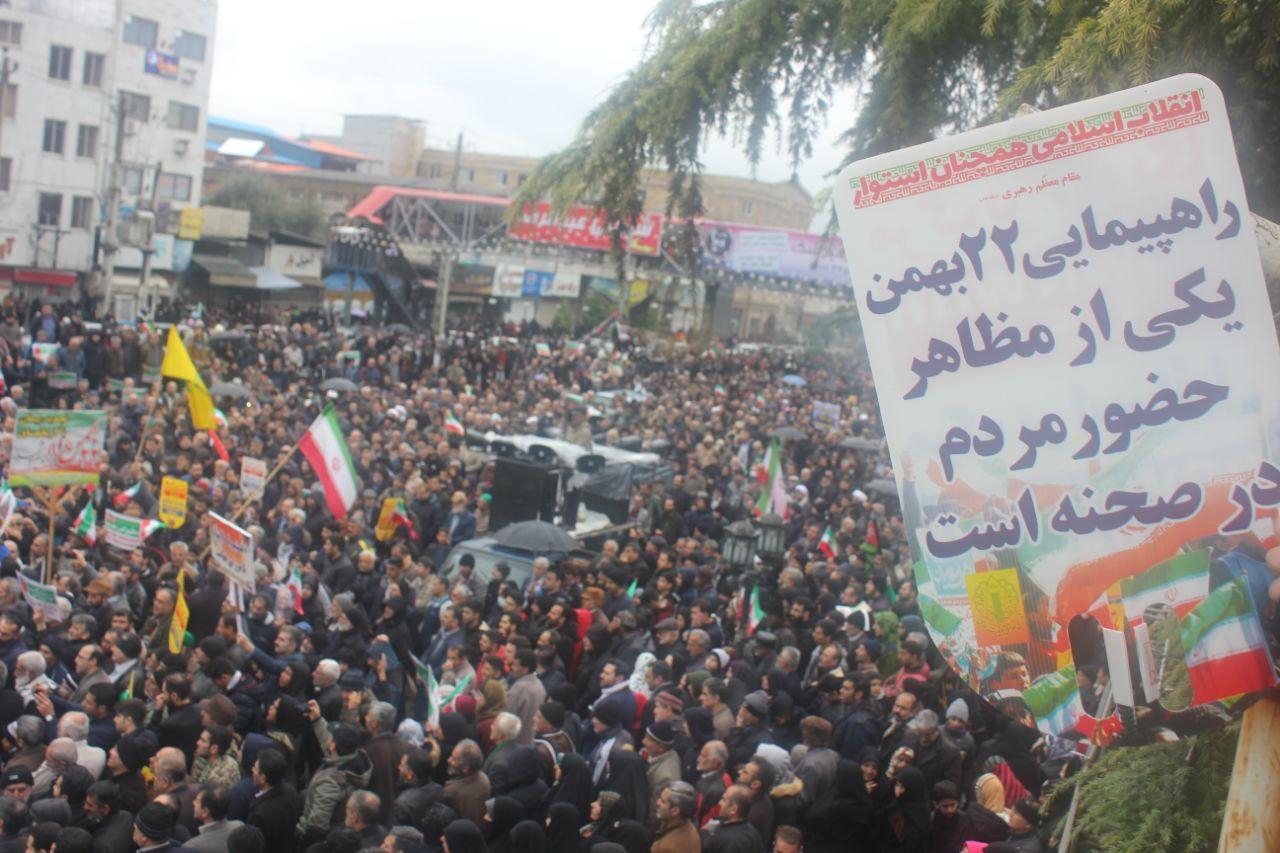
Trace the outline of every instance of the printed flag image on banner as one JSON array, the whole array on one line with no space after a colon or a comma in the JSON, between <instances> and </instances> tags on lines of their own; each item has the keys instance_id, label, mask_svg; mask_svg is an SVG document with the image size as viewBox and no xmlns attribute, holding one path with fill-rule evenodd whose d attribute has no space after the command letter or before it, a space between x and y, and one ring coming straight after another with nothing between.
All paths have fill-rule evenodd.
<instances>
[{"instance_id":1,"label":"printed flag image on banner","mask_svg":"<svg viewBox=\"0 0 1280 853\"><path fill-rule=\"evenodd\" d=\"M1232 580L1212 592L1181 621L1181 643L1187 662L1195 704L1203 704L1267 688L1275 683L1274 665L1269 656L1263 630L1243 581Z\"/></svg>"},{"instance_id":2,"label":"printed flag image on banner","mask_svg":"<svg viewBox=\"0 0 1280 853\"><path fill-rule=\"evenodd\" d=\"M356 502L358 490L355 468L334 410L331 405L316 419L301 440L299 446L318 477L324 490L328 507L336 520L344 520L348 509Z\"/></svg>"},{"instance_id":3,"label":"printed flag image on banner","mask_svg":"<svg viewBox=\"0 0 1280 853\"><path fill-rule=\"evenodd\" d=\"M105 445L107 428L107 413L99 411L74 411L18 409L8 470L8 483L10 487L60 486L78 484L97 484L100 474L99 467Z\"/></svg>"},{"instance_id":4,"label":"printed flag image on banner","mask_svg":"<svg viewBox=\"0 0 1280 853\"><path fill-rule=\"evenodd\" d=\"M1121 653L1129 631L1168 608L1201 626L1214 596L1203 541L1214 539L1214 559L1226 563L1256 543L1280 506L1280 351L1223 93L1204 76L1184 74L857 161L839 172L833 197L912 553L923 569L918 592L960 620L925 619L944 658L982 692L1025 690L1074 662L1067 628L1076 616L1100 611L1117 634L1111 683L1141 683L1144 690L1116 697L1143 706L1159 679L1144 654ZM1265 684L1251 624L1244 617L1195 634L1193 661L1240 660L1228 687L1208 683L1214 665L1196 674L1195 702L1217 701L1239 686ZM1067 696L1041 704L1036 721L1047 734L1062 732ZM993 661L1018 674L1017 680L993 675ZM1072 679L1054 679L1055 691L1073 692Z\"/></svg>"}]
</instances>

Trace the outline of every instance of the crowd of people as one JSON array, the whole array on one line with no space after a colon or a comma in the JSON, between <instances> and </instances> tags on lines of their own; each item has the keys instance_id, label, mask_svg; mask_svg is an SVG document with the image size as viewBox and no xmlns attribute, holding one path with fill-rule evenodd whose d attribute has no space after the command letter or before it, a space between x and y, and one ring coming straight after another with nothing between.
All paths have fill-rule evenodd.
<instances>
[{"instance_id":1,"label":"crowd of people","mask_svg":"<svg viewBox=\"0 0 1280 853\"><path fill-rule=\"evenodd\" d=\"M23 498L5 531L0 571L0 717L6 750L0 776L0 853L126 853L182 848L211 853L409 851L468 853L904 851L954 853L973 841L993 852L1043 850L1041 795L1078 766L1078 756L991 709L942 660L919 613L906 531L895 499L867 487L890 475L869 372L837 353L647 345L612 333L583 347L537 327L465 325L443 339L365 326L343 327L324 312L285 314L257 307L172 311L206 384L236 383L245 393L219 401L225 421L215 437L192 429L181 383L157 378L167 325L96 323L79 306L12 303L0 315L4 432L20 406L104 410L111 413L99 487L62 492L50 543L43 503ZM445 425L452 415L472 434L551 433L588 446L632 441L670 464L671 479L642 484L632 496L628 530L595 554L538 558L527 580L481 576L466 557L447 580L440 570L453 545L488 530L493 468L483 448ZM753 514L764 488L755 471L781 426L802 432L781 445L787 498L785 555L743 569L722 558L726 527ZM319 411L334 404L360 480L359 500L339 522L295 444ZM162 476L188 482L187 516L127 553L74 526L86 503L155 519ZM257 586L242 591L208 563L207 513L234 515L256 544ZM283 466L255 500L238 483L242 454ZM59 619L27 605L22 577L56 583ZM402 497L411 522L380 538L374 529L385 497ZM176 607L190 614L178 652L168 642ZM596 406L597 392L642 387L645 394ZM814 418L816 402L840 405L840 423ZM323 392L321 382L347 377L357 392Z\"/></svg>"}]
</instances>

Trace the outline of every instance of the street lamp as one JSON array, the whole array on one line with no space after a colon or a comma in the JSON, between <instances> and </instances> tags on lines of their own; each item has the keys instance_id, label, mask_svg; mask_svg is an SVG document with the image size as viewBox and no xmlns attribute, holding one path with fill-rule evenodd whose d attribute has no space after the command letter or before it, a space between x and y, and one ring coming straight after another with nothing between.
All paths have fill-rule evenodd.
<instances>
[{"instance_id":1,"label":"street lamp","mask_svg":"<svg viewBox=\"0 0 1280 853\"><path fill-rule=\"evenodd\" d=\"M741 570L747 569L752 565L755 554L756 542L756 533L755 529L749 520L743 519L728 526L725 531L725 539L722 550L723 557L731 567Z\"/></svg>"},{"instance_id":2,"label":"street lamp","mask_svg":"<svg viewBox=\"0 0 1280 853\"><path fill-rule=\"evenodd\" d=\"M776 560L781 559L785 552L785 526L782 518L775 513L770 512L757 520L758 534L758 540L757 547L761 556L767 560Z\"/></svg>"}]
</instances>

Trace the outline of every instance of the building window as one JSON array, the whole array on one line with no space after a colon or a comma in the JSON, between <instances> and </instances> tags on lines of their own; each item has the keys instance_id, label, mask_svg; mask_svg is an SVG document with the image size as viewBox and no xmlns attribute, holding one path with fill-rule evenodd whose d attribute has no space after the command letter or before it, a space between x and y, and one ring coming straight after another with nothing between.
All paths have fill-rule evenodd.
<instances>
[{"instance_id":1,"label":"building window","mask_svg":"<svg viewBox=\"0 0 1280 853\"><path fill-rule=\"evenodd\" d=\"M76 149L76 156L81 157L91 158L96 157L98 142L98 126L79 125Z\"/></svg>"},{"instance_id":2,"label":"building window","mask_svg":"<svg viewBox=\"0 0 1280 853\"><path fill-rule=\"evenodd\" d=\"M47 119L44 124L42 150L47 153L64 154L66 128L66 121Z\"/></svg>"},{"instance_id":3,"label":"building window","mask_svg":"<svg viewBox=\"0 0 1280 853\"><path fill-rule=\"evenodd\" d=\"M60 226L62 198L61 194L45 193L39 193L38 225L55 227Z\"/></svg>"},{"instance_id":4,"label":"building window","mask_svg":"<svg viewBox=\"0 0 1280 853\"><path fill-rule=\"evenodd\" d=\"M199 107L174 101L170 101L167 124L170 128L194 132L198 131L199 125Z\"/></svg>"},{"instance_id":5,"label":"building window","mask_svg":"<svg viewBox=\"0 0 1280 853\"><path fill-rule=\"evenodd\" d=\"M6 84L4 88L3 99L3 117L12 119L16 117L16 113L18 97L18 88L16 84Z\"/></svg>"},{"instance_id":6,"label":"building window","mask_svg":"<svg viewBox=\"0 0 1280 853\"><path fill-rule=\"evenodd\" d=\"M190 200L192 187L192 180L190 176L168 173L161 173L157 193L158 199L165 200L186 201Z\"/></svg>"},{"instance_id":7,"label":"building window","mask_svg":"<svg viewBox=\"0 0 1280 853\"><path fill-rule=\"evenodd\" d=\"M125 194L132 196L140 195L142 191L144 174L143 168L127 166L122 169L122 184Z\"/></svg>"},{"instance_id":8,"label":"building window","mask_svg":"<svg viewBox=\"0 0 1280 853\"><path fill-rule=\"evenodd\" d=\"M146 123L150 121L151 104L149 96L130 92L122 92L123 103L125 116L140 122Z\"/></svg>"},{"instance_id":9,"label":"building window","mask_svg":"<svg viewBox=\"0 0 1280 853\"><path fill-rule=\"evenodd\" d=\"M440 178L442 175L442 167L439 165L431 165L428 169L428 178Z\"/></svg>"},{"instance_id":10,"label":"building window","mask_svg":"<svg viewBox=\"0 0 1280 853\"><path fill-rule=\"evenodd\" d=\"M74 197L71 212L71 228L89 230L92 226L94 198L90 197Z\"/></svg>"},{"instance_id":11,"label":"building window","mask_svg":"<svg viewBox=\"0 0 1280 853\"><path fill-rule=\"evenodd\" d=\"M460 170L460 175L462 179L468 182L475 182L475 169L471 168L465 168Z\"/></svg>"},{"instance_id":12,"label":"building window","mask_svg":"<svg viewBox=\"0 0 1280 853\"><path fill-rule=\"evenodd\" d=\"M50 53L48 75L50 79L69 81L72 67L72 47L51 44Z\"/></svg>"},{"instance_id":13,"label":"building window","mask_svg":"<svg viewBox=\"0 0 1280 853\"><path fill-rule=\"evenodd\" d=\"M509 176L507 172L503 171L497 172L497 183L501 186L506 186L509 180Z\"/></svg>"},{"instance_id":14,"label":"building window","mask_svg":"<svg viewBox=\"0 0 1280 853\"><path fill-rule=\"evenodd\" d=\"M206 40L205 36L195 33L184 31L180 31L173 44L173 53L182 58L204 62L206 53Z\"/></svg>"},{"instance_id":15,"label":"building window","mask_svg":"<svg viewBox=\"0 0 1280 853\"><path fill-rule=\"evenodd\" d=\"M0 191L7 192L11 190L12 160L10 157L0 158Z\"/></svg>"},{"instance_id":16,"label":"building window","mask_svg":"<svg viewBox=\"0 0 1280 853\"><path fill-rule=\"evenodd\" d=\"M747 200L742 202L741 210L743 215L752 215L754 208L754 202L751 200Z\"/></svg>"},{"instance_id":17,"label":"building window","mask_svg":"<svg viewBox=\"0 0 1280 853\"><path fill-rule=\"evenodd\" d=\"M158 34L158 23L152 20L136 16L130 16L124 27L122 38L124 42L141 46L152 50L156 45Z\"/></svg>"},{"instance_id":18,"label":"building window","mask_svg":"<svg viewBox=\"0 0 1280 853\"><path fill-rule=\"evenodd\" d=\"M101 88L106 59L105 55L86 51L84 55L82 81L82 85Z\"/></svg>"},{"instance_id":19,"label":"building window","mask_svg":"<svg viewBox=\"0 0 1280 853\"><path fill-rule=\"evenodd\" d=\"M3 43L18 46L22 43L23 24L15 21L0 20L0 43Z\"/></svg>"},{"instance_id":20,"label":"building window","mask_svg":"<svg viewBox=\"0 0 1280 853\"><path fill-rule=\"evenodd\" d=\"M522 186L526 182L528 175L522 173L518 175L517 184L518 186Z\"/></svg>"}]
</instances>

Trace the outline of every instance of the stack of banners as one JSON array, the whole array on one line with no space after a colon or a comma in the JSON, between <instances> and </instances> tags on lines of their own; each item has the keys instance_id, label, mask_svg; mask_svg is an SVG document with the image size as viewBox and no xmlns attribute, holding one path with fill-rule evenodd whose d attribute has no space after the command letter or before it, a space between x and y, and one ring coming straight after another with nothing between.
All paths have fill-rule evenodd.
<instances>
[{"instance_id":1,"label":"stack of banners","mask_svg":"<svg viewBox=\"0 0 1280 853\"><path fill-rule=\"evenodd\" d=\"M757 477L762 486L762 490L753 510L758 517L771 512L786 520L788 503L785 474L783 467L781 445L775 440L770 446L764 463L758 467Z\"/></svg>"},{"instance_id":2,"label":"stack of banners","mask_svg":"<svg viewBox=\"0 0 1280 853\"><path fill-rule=\"evenodd\" d=\"M107 413L100 411L77 411L18 409L8 470L9 486L43 487L98 483L107 429Z\"/></svg>"},{"instance_id":3,"label":"stack of banners","mask_svg":"<svg viewBox=\"0 0 1280 853\"><path fill-rule=\"evenodd\" d=\"M1077 711L1070 644L1072 619L1094 612L1106 617L1115 698L1146 706L1159 694L1161 654L1152 654L1147 623L1169 609L1183 615L1190 662L1196 705L1276 683L1250 622L1221 614L1265 601L1265 589L1250 596L1213 589L1203 542L1212 540L1215 566L1256 550L1280 509L1279 396L1280 351L1271 311L1224 97L1211 79L1182 75L854 162L835 180L834 201L858 310L912 555L924 565L919 590L928 628L944 659L983 694L1036 691L1037 723L1048 735L1064 731ZM1015 678L991 661L1023 660Z\"/></svg>"},{"instance_id":4,"label":"stack of banners","mask_svg":"<svg viewBox=\"0 0 1280 853\"><path fill-rule=\"evenodd\" d=\"M56 587L38 582L19 572L18 577L24 598L31 607L42 614L46 622L53 623L61 622L63 618L58 604L59 600Z\"/></svg>"},{"instance_id":5,"label":"stack of banners","mask_svg":"<svg viewBox=\"0 0 1280 853\"><path fill-rule=\"evenodd\" d=\"M158 515L168 528L175 529L182 527L186 520L189 488L186 481L173 477L166 476L162 479Z\"/></svg>"},{"instance_id":6,"label":"stack of banners","mask_svg":"<svg viewBox=\"0 0 1280 853\"><path fill-rule=\"evenodd\" d=\"M1235 578L1214 590L1182 620L1180 636L1193 692L1193 701L1196 705L1217 701L1268 688L1275 683L1275 667L1269 653L1263 629L1245 583Z\"/></svg>"},{"instance_id":7,"label":"stack of banners","mask_svg":"<svg viewBox=\"0 0 1280 853\"><path fill-rule=\"evenodd\" d=\"M165 523L159 520L135 518L109 509L105 511L105 536L107 544L120 550L129 551L142 547L148 537L155 532L165 527Z\"/></svg>"},{"instance_id":8,"label":"stack of banners","mask_svg":"<svg viewBox=\"0 0 1280 853\"><path fill-rule=\"evenodd\" d=\"M254 567L254 548L251 533L216 513L210 512L206 516L209 520L208 530L210 537L210 557L214 567L247 590L254 589L256 578Z\"/></svg>"},{"instance_id":9,"label":"stack of banners","mask_svg":"<svg viewBox=\"0 0 1280 853\"><path fill-rule=\"evenodd\" d=\"M188 394L188 403L193 427L198 430L215 431L218 427L213 401L183 343L176 326L171 326L169 332L161 370L163 376L181 380L186 383Z\"/></svg>"},{"instance_id":10,"label":"stack of banners","mask_svg":"<svg viewBox=\"0 0 1280 853\"><path fill-rule=\"evenodd\" d=\"M335 519L341 522L357 499L358 487L354 464L334 410L331 404L318 416L299 443L299 447L320 480L325 493L327 506Z\"/></svg>"}]
</instances>

